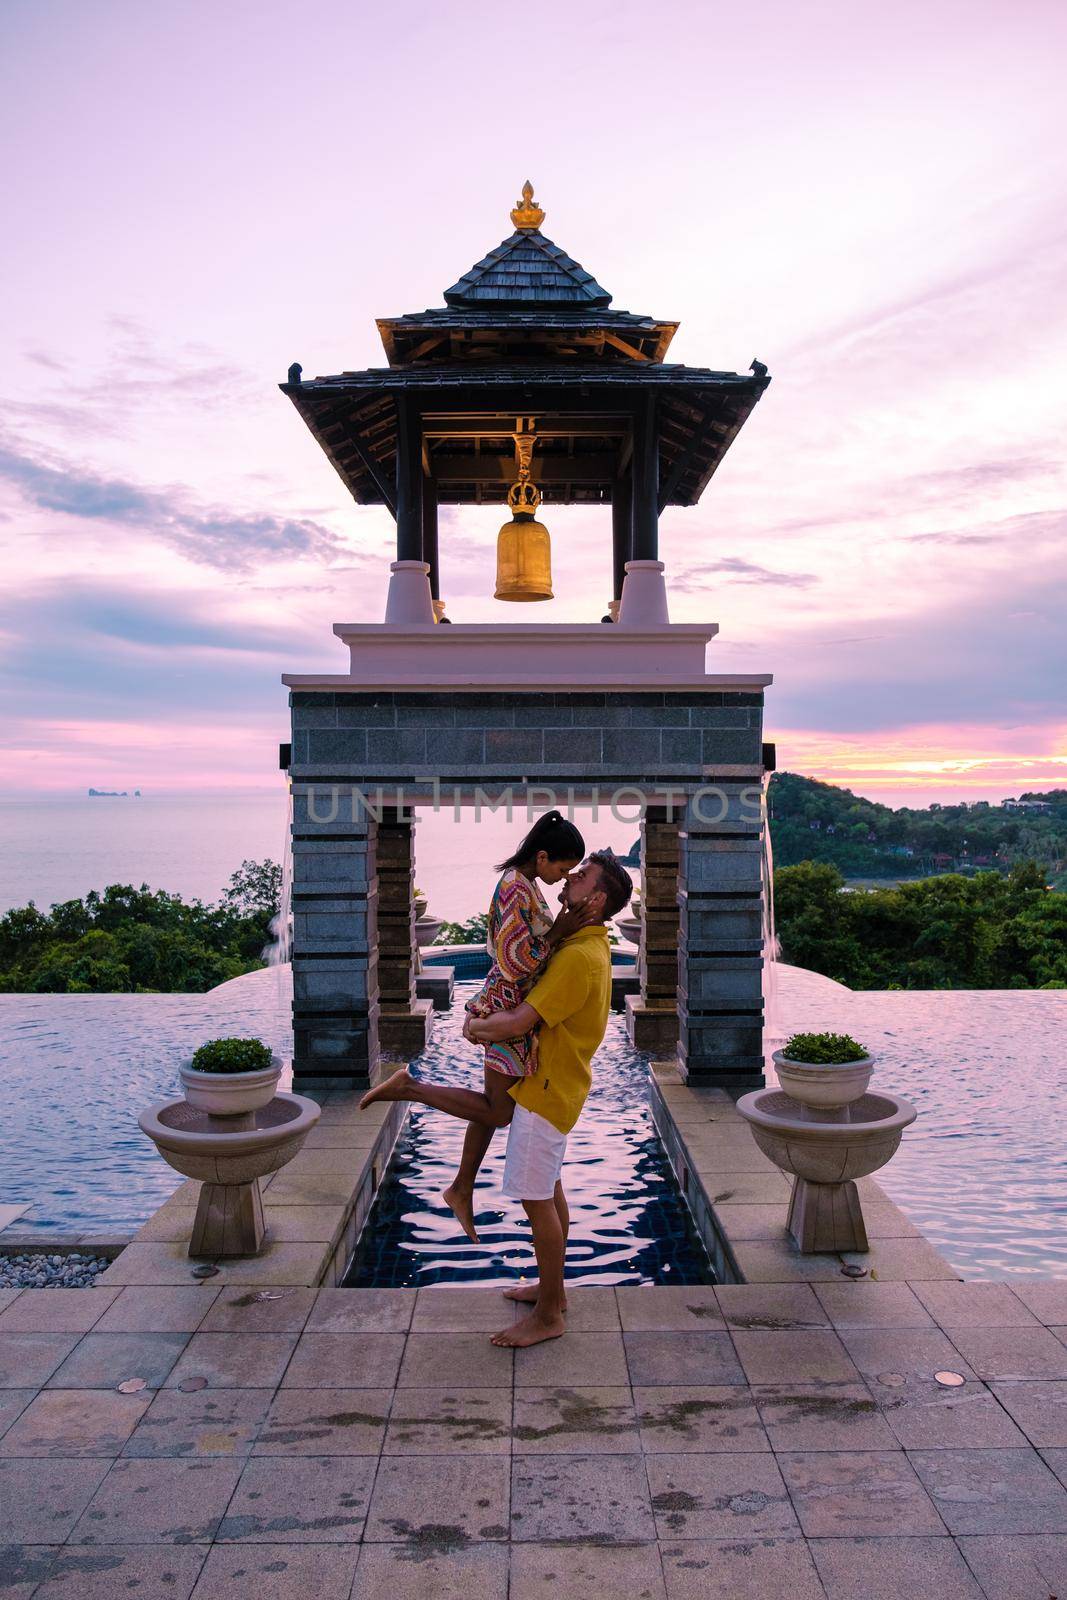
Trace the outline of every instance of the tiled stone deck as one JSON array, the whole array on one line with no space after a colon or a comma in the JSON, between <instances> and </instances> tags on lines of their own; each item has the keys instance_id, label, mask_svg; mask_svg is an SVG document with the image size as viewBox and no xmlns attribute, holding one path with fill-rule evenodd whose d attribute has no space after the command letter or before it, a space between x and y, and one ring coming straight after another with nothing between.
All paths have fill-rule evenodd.
<instances>
[{"instance_id":1,"label":"tiled stone deck","mask_svg":"<svg viewBox=\"0 0 1067 1600\"><path fill-rule=\"evenodd\" d=\"M575 1290L567 1339L513 1355L485 1342L510 1313L497 1291L279 1288L271 1299L239 1286L164 1285L5 1292L0 1320L0 1499L3 1509L2 1594L44 1600L102 1600L131 1591L145 1600L266 1600L420 1595L507 1600L611 1594L623 1600L752 1600L786 1590L793 1600L1044 1599L1067 1588L1067 1283L838 1282ZM944 1367L965 1376L962 1389L940 1389L931 1375ZM118 1386L137 1377L147 1386L126 1394Z\"/></svg>"}]
</instances>

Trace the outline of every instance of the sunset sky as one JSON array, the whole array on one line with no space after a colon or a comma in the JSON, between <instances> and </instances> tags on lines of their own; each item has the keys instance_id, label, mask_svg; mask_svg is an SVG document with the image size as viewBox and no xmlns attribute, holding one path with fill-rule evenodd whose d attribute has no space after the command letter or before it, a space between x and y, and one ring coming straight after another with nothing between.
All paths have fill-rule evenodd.
<instances>
[{"instance_id":1,"label":"sunset sky","mask_svg":"<svg viewBox=\"0 0 1067 1600\"><path fill-rule=\"evenodd\" d=\"M675 621L718 621L714 666L774 672L766 723L783 765L897 804L1067 785L1065 604L1067 284L1067 8L1056 0L850 0L492 5L324 0L310 7L267 0L8 0L0 12L0 116L6 145L0 436L0 728L8 792L277 786L276 747L288 727L281 672L345 669L333 622L381 619L394 526L384 509L356 507L277 385L295 359L308 376L385 363L373 318L441 305L443 289L512 230L508 213L528 175L547 214L543 231L591 271L623 308L681 321L672 358L741 372L758 356L774 380L697 508L668 511L660 526ZM556 599L537 621L598 618L610 593L610 512L550 508ZM488 583L500 509L453 508L442 514L442 588L454 620L510 621Z\"/></svg>"}]
</instances>

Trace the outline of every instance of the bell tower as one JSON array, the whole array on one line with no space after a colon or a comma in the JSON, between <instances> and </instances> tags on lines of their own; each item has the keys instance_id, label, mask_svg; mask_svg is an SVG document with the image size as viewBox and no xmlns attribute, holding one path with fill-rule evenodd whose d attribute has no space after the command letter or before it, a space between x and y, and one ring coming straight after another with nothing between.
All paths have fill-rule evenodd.
<instances>
[{"instance_id":1,"label":"bell tower","mask_svg":"<svg viewBox=\"0 0 1067 1600\"><path fill-rule=\"evenodd\" d=\"M762 705L769 674L710 671L707 654L718 625L671 623L657 528L661 510L696 504L770 380L759 361L745 374L673 364L665 359L678 323L613 308L608 290L541 230L546 216L528 180L510 216L514 231L446 289L442 307L377 320L389 366L309 379L295 362L282 388L358 504L384 504L396 521L396 545L384 622L334 625L349 658L346 673L283 675L292 695L294 1072L298 1083L368 1080L382 1050L410 1059L422 1050L433 1019L417 994L412 902L415 822L420 806L531 802L535 810L639 798L643 814L640 994L627 998L628 1029L636 1045L660 1056L676 1051L682 1071L695 1081L750 1088L762 1085L761 831ZM498 534L494 599L520 604L554 598L548 521L554 504L603 506L606 550L586 622L527 621L512 603L493 624L466 623L447 614L449 550L438 538L439 505L506 504L511 514Z\"/></svg>"}]
</instances>

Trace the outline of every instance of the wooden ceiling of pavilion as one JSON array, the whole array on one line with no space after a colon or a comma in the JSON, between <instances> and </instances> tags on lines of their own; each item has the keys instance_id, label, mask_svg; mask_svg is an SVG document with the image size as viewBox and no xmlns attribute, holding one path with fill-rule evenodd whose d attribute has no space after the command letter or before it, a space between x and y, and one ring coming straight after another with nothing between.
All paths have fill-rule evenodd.
<instances>
[{"instance_id":1,"label":"wooden ceiling of pavilion","mask_svg":"<svg viewBox=\"0 0 1067 1600\"><path fill-rule=\"evenodd\" d=\"M644 393L655 395L659 451L660 506L695 504L770 379L757 361L748 374L692 368L662 360L678 324L609 308L611 296L584 269L529 222L541 216L535 204L524 224L445 292L446 307L377 322L390 366L281 385L358 503L395 504L398 401L407 395L421 417L424 471L435 480L441 503L502 503L515 476L514 433L531 428L537 434L531 472L548 503L610 502L614 482L625 472L632 444L632 419Z\"/></svg>"}]
</instances>

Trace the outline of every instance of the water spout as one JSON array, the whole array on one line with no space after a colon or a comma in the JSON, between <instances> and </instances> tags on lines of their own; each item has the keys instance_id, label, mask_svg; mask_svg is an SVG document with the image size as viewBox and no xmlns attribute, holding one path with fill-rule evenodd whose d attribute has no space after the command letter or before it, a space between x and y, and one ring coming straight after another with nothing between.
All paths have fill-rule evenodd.
<instances>
[{"instance_id":1,"label":"water spout","mask_svg":"<svg viewBox=\"0 0 1067 1600\"><path fill-rule=\"evenodd\" d=\"M282 874L278 910L270 923L271 943L264 948L262 955L268 966L278 968L286 965L291 961L293 932L292 915L292 837L293 803L291 786L287 785L288 801L284 843L282 854Z\"/></svg>"}]
</instances>

